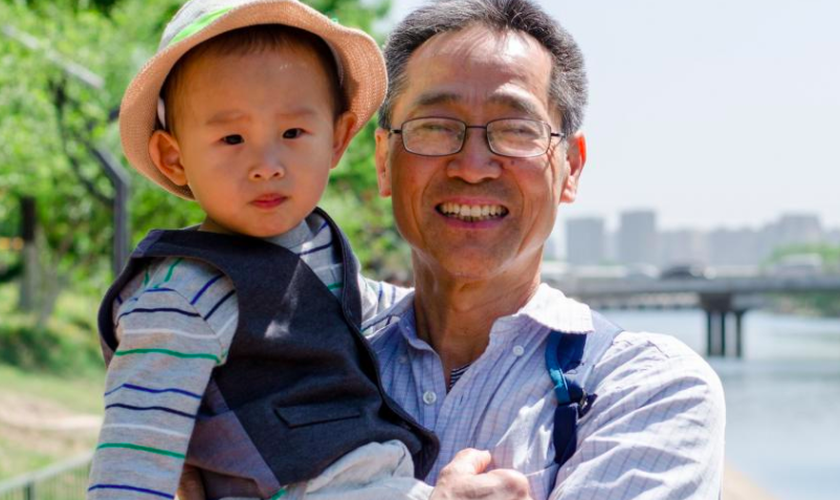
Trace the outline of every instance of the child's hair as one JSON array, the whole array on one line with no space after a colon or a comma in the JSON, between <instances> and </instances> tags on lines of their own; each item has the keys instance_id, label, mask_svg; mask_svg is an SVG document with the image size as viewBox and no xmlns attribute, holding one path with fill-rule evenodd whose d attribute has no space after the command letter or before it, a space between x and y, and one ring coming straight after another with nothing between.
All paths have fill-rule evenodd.
<instances>
[{"instance_id":1,"label":"child's hair","mask_svg":"<svg viewBox=\"0 0 840 500\"><path fill-rule=\"evenodd\" d=\"M346 99L341 87L337 65L332 51L324 40L314 34L294 27L273 24L251 26L229 31L208 40L194 47L179 60L170 72L164 83L162 93L166 111L167 130L175 135L177 116L175 99L183 79L185 69L192 61L210 53L225 55L243 55L257 53L266 50L288 49L295 50L311 50L321 64L329 81L330 89L330 98L335 118L347 110Z\"/></svg>"}]
</instances>

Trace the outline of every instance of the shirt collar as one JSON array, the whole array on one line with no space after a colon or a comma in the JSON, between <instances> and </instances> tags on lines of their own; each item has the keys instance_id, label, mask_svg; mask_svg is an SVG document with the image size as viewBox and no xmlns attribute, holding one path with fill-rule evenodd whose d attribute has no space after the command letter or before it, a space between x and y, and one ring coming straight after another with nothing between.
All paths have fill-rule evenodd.
<instances>
[{"instance_id":1,"label":"shirt collar","mask_svg":"<svg viewBox=\"0 0 840 500\"><path fill-rule=\"evenodd\" d=\"M562 292L542 282L532 298L516 313L510 316L501 318L496 321L517 321L521 318L526 318L542 325L551 330L567 333L585 333L593 331L592 317L590 307L565 296Z\"/></svg>"},{"instance_id":2,"label":"shirt collar","mask_svg":"<svg viewBox=\"0 0 840 500\"><path fill-rule=\"evenodd\" d=\"M296 250L304 244L314 238L316 230L315 228L318 223L324 221L314 213L313 213L293 228L284 233L266 238L267 241L291 250Z\"/></svg>"},{"instance_id":3,"label":"shirt collar","mask_svg":"<svg viewBox=\"0 0 840 500\"><path fill-rule=\"evenodd\" d=\"M508 316L498 318L494 324L494 330L501 325L505 331L508 326L516 329L516 325L521 325L523 321L536 323L550 330L566 333L587 333L594 330L590 307L565 296L561 291L543 283L538 288L533 297L517 312ZM389 316L399 316L398 328L408 343L417 348L428 347L426 343L418 338L416 330L416 322L414 310L414 290L391 307L388 312Z\"/></svg>"}]
</instances>

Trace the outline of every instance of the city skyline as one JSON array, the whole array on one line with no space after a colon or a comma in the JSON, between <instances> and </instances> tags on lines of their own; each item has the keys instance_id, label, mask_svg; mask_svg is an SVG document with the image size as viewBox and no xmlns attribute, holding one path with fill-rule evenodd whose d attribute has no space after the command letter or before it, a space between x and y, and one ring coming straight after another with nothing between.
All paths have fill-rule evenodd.
<instances>
[{"instance_id":1,"label":"city skyline","mask_svg":"<svg viewBox=\"0 0 840 500\"><path fill-rule=\"evenodd\" d=\"M577 39L586 59L590 83L590 101L584 125L590 152L576 204L560 206L560 219L607 213L609 226L615 224L614 214L626 208L653 208L658 212L660 225L667 228L693 227L707 229L721 225L733 228L762 225L782 212L817 213L827 227L840 227L840 199L834 187L840 185L840 149L836 148L840 105L840 65L830 63L840 51L840 31L834 26L840 15L840 3L815 0L796 2L765 0L682 2L652 0L643 3L606 0L599 2L537 1ZM420 0L394 0L390 18L393 23L424 2Z\"/></svg>"},{"instance_id":2,"label":"city skyline","mask_svg":"<svg viewBox=\"0 0 840 500\"><path fill-rule=\"evenodd\" d=\"M776 218L761 225L735 228L719 227L704 229L694 227L664 228L658 224L658 213L651 209L622 210L618 215L620 222L617 227L608 227L603 216L591 215L563 219L557 224L546 252L550 258L564 260L575 265L592 265L611 264L669 266L693 263L716 266L756 266L762 264L779 249L812 245L840 245L840 227L826 227L817 213L780 213Z\"/></svg>"}]
</instances>

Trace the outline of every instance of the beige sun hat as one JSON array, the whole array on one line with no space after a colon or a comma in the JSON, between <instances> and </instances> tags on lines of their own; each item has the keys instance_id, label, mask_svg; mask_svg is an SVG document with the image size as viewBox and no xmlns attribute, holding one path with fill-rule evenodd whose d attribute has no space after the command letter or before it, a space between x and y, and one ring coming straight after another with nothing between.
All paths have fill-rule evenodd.
<instances>
[{"instance_id":1,"label":"beige sun hat","mask_svg":"<svg viewBox=\"0 0 840 500\"><path fill-rule=\"evenodd\" d=\"M124 154L136 170L167 190L183 198L194 199L189 187L175 185L154 166L148 151L149 138L158 126L160 92L167 76L179 59L198 44L226 32L253 25L278 24L299 28L317 35L327 43L336 58L341 87L346 97L348 108L358 118L352 134L356 134L374 114L384 98L387 85L387 75L383 58L375 41L363 31L343 26L297 0L191 0L181 7L165 29L157 53L146 64L128 86L120 107L120 131Z\"/></svg>"}]
</instances>

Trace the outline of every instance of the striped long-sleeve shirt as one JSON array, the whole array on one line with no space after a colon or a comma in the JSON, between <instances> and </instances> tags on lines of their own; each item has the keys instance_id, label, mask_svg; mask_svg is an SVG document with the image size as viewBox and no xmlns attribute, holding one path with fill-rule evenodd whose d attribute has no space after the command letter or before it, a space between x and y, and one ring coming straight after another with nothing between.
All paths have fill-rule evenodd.
<instances>
[{"instance_id":1,"label":"striped long-sleeve shirt","mask_svg":"<svg viewBox=\"0 0 840 500\"><path fill-rule=\"evenodd\" d=\"M214 367L224 364L237 327L238 307L233 283L215 268L196 260L167 258L155 261L123 288L114 306L113 316L119 345L109 366L105 392L105 417L91 471L88 498L174 498L199 405ZM323 218L313 213L295 229L269 240L298 254L337 297L342 289L343 267L333 243L334 236ZM406 290L358 276L364 322L388 307L405 294Z\"/></svg>"}]
</instances>

